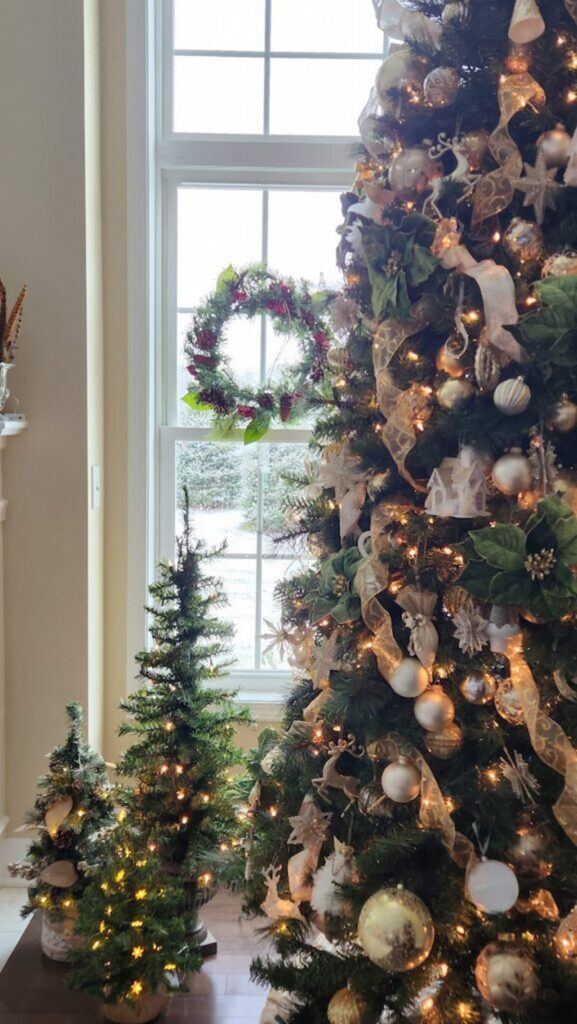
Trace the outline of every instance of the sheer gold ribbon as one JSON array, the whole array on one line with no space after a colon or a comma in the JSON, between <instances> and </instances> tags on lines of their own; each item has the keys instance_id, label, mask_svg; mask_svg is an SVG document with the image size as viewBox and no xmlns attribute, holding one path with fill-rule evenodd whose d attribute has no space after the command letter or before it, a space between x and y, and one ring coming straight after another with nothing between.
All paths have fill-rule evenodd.
<instances>
[{"instance_id":1,"label":"sheer gold ribbon","mask_svg":"<svg viewBox=\"0 0 577 1024\"><path fill-rule=\"evenodd\" d=\"M473 228L477 227L488 218L496 215L508 207L512 201L515 190L512 180L520 177L523 169L523 162L521 154L509 131L508 126L512 118L524 107L532 103L541 104L545 103L545 93L537 81L528 73L504 76L499 86L498 99L501 114L499 124L490 139L490 148L499 166L497 170L479 179L474 192Z\"/></svg>"},{"instance_id":2,"label":"sheer gold ribbon","mask_svg":"<svg viewBox=\"0 0 577 1024\"><path fill-rule=\"evenodd\" d=\"M577 23L577 0L565 0L565 5L568 12L575 22Z\"/></svg>"},{"instance_id":3,"label":"sheer gold ribbon","mask_svg":"<svg viewBox=\"0 0 577 1024\"><path fill-rule=\"evenodd\" d=\"M414 446L416 438L416 424L428 417L428 396L421 386L415 385L404 391L396 386L389 369L391 361L407 339L422 330L429 322L422 305L416 303L408 320L389 319L378 324L371 320L368 325L373 332L373 362L376 381L376 391L378 407L386 420L381 433L382 440L393 458L402 476L417 490L426 492L426 488L415 481L405 465L406 458Z\"/></svg>"},{"instance_id":4,"label":"sheer gold ribbon","mask_svg":"<svg viewBox=\"0 0 577 1024\"><path fill-rule=\"evenodd\" d=\"M355 577L355 588L360 597L362 619L374 637L371 644L381 675L388 681L402 659L402 653L394 637L390 615L378 600L378 596L387 586L389 579L389 566L380 560L379 555L383 548L383 532L398 515L398 508L393 505L382 505L376 507L372 512L370 537L371 541L371 553L365 556Z\"/></svg>"},{"instance_id":5,"label":"sheer gold ribbon","mask_svg":"<svg viewBox=\"0 0 577 1024\"><path fill-rule=\"evenodd\" d=\"M473 845L467 838L457 831L446 805L442 792L430 767L425 759L417 749L407 742L392 735L387 735L367 745L367 754L373 760L382 760L393 761L402 756L409 758L417 767L421 774L421 796L419 819L424 828L440 830L444 844L453 860L465 870L475 856Z\"/></svg>"},{"instance_id":6,"label":"sheer gold ribbon","mask_svg":"<svg viewBox=\"0 0 577 1024\"><path fill-rule=\"evenodd\" d=\"M523 656L522 640L517 636L508 641L507 656L510 662L511 678L515 692L521 704L533 748L543 762L564 777L565 786L553 809L556 819L574 844L577 844L577 751L573 746L560 725L550 718L540 706L540 695L531 671Z\"/></svg>"}]
</instances>

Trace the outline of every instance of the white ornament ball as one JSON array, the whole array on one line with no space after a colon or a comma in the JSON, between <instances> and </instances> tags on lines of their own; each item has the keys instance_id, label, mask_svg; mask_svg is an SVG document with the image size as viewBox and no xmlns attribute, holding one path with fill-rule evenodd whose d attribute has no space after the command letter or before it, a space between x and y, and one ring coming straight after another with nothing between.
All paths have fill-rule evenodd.
<instances>
[{"instance_id":1,"label":"white ornament ball","mask_svg":"<svg viewBox=\"0 0 577 1024\"><path fill-rule=\"evenodd\" d=\"M440 165L431 159L426 150L413 147L403 151L393 158L389 167L389 182L391 189L402 199L413 199L431 190L431 182L433 178L441 176Z\"/></svg>"},{"instance_id":2,"label":"white ornament ball","mask_svg":"<svg viewBox=\"0 0 577 1024\"><path fill-rule=\"evenodd\" d=\"M498 459L493 468L492 475L492 480L496 488L505 495L514 495L531 488L532 476L529 462L520 449L514 448L510 452Z\"/></svg>"},{"instance_id":3,"label":"white ornament ball","mask_svg":"<svg viewBox=\"0 0 577 1024\"><path fill-rule=\"evenodd\" d=\"M531 390L521 377L504 381L498 385L494 393L494 402L498 410L505 415L509 416L520 415L527 409L531 399Z\"/></svg>"},{"instance_id":4,"label":"white ornament ball","mask_svg":"<svg viewBox=\"0 0 577 1024\"><path fill-rule=\"evenodd\" d=\"M392 762L384 769L381 780L382 787L385 794L396 803L408 803L417 798L420 792L421 776L417 768L411 760L405 757L399 757L396 761Z\"/></svg>"},{"instance_id":5,"label":"white ornament ball","mask_svg":"<svg viewBox=\"0 0 577 1024\"><path fill-rule=\"evenodd\" d=\"M545 158L546 164L549 168L555 167L560 168L565 167L569 159L569 152L571 144L571 135L566 131L562 125L558 125L553 129L545 132L537 139L537 147L538 153L542 153Z\"/></svg>"},{"instance_id":6,"label":"white ornament ball","mask_svg":"<svg viewBox=\"0 0 577 1024\"><path fill-rule=\"evenodd\" d=\"M407 698L413 698L417 697L427 689L429 682L429 676L427 671L417 658L404 658L393 673L389 682L392 689L400 696Z\"/></svg>"},{"instance_id":7,"label":"white ornament ball","mask_svg":"<svg viewBox=\"0 0 577 1024\"><path fill-rule=\"evenodd\" d=\"M433 946L435 935L433 920L427 907L418 896L400 887L380 890L368 899L361 911L358 924L358 939L369 959L384 970L394 972L404 972L412 970L421 965L428 957Z\"/></svg>"},{"instance_id":8,"label":"white ornament ball","mask_svg":"<svg viewBox=\"0 0 577 1024\"><path fill-rule=\"evenodd\" d=\"M430 732L438 732L442 730L454 720L455 710L452 700L443 690L441 686L433 686L419 697L415 704L414 713L419 724L426 730Z\"/></svg>"},{"instance_id":9,"label":"white ornament ball","mask_svg":"<svg viewBox=\"0 0 577 1024\"><path fill-rule=\"evenodd\" d=\"M494 1010L511 1013L517 1013L522 1010L536 998L539 986L534 963L524 950L498 941L486 946L478 957L475 970L475 979L481 996Z\"/></svg>"},{"instance_id":10,"label":"white ornament ball","mask_svg":"<svg viewBox=\"0 0 577 1024\"><path fill-rule=\"evenodd\" d=\"M469 871L467 879L467 896L476 905L478 909L490 915L504 913L510 910L516 903L519 895L519 884L514 871L506 864L500 861L492 860L481 860Z\"/></svg>"},{"instance_id":11,"label":"white ornament ball","mask_svg":"<svg viewBox=\"0 0 577 1024\"><path fill-rule=\"evenodd\" d=\"M496 687L495 681L493 677L487 674L481 675L473 673L465 677L461 685L461 692L466 700L470 703L474 705L480 706L490 702L494 698Z\"/></svg>"}]
</instances>

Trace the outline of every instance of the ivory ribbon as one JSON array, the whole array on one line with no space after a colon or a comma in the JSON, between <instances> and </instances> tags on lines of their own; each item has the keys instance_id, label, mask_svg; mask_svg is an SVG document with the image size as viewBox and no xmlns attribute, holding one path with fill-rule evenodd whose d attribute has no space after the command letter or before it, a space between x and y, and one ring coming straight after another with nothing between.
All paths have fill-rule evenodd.
<instances>
[{"instance_id":1,"label":"ivory ribbon","mask_svg":"<svg viewBox=\"0 0 577 1024\"><path fill-rule=\"evenodd\" d=\"M445 269L453 269L472 278L478 285L481 292L485 315L487 343L510 359L519 362L524 360L524 351L511 333L503 326L517 323L519 318L516 302L515 284L507 268L490 259L477 262L465 246L461 245L457 222L453 217L441 221L437 229L436 237L431 248Z\"/></svg>"},{"instance_id":2,"label":"ivory ribbon","mask_svg":"<svg viewBox=\"0 0 577 1024\"><path fill-rule=\"evenodd\" d=\"M523 646L521 637L514 637L509 642L506 653L510 663L512 684L522 708L533 748L543 762L564 777L565 786L553 809L556 819L574 844L577 845L577 751L559 724L552 720L540 706L540 698L539 691L529 667L523 656Z\"/></svg>"},{"instance_id":3,"label":"ivory ribbon","mask_svg":"<svg viewBox=\"0 0 577 1024\"><path fill-rule=\"evenodd\" d=\"M468 839L456 830L454 823L448 810L441 790L429 765L419 751L407 742L392 735L386 736L369 744L367 748L367 754L371 759L393 761L402 756L407 757L416 765L421 774L421 796L419 819L424 828L440 830L444 844L453 860L465 870L475 857L474 847Z\"/></svg>"},{"instance_id":4,"label":"ivory ribbon","mask_svg":"<svg viewBox=\"0 0 577 1024\"><path fill-rule=\"evenodd\" d=\"M564 176L565 185L574 187L577 186L577 130L576 128L569 148L569 161ZM577 2L576 4L576 11L577 9Z\"/></svg>"},{"instance_id":5,"label":"ivory ribbon","mask_svg":"<svg viewBox=\"0 0 577 1024\"><path fill-rule=\"evenodd\" d=\"M509 38L516 44L521 45L533 42L545 32L545 24L535 0L516 0L509 32Z\"/></svg>"},{"instance_id":6,"label":"ivory ribbon","mask_svg":"<svg viewBox=\"0 0 577 1024\"><path fill-rule=\"evenodd\" d=\"M416 438L415 422L428 418L428 396L419 385L414 384L404 391L396 386L389 369L392 359L406 340L423 329L429 323L421 305L417 302L413 307L410 318L405 321L390 318L378 324L370 320L367 325L373 332L373 344L372 349L378 407L386 420L381 433L382 440L393 458L401 475L417 490L426 493L427 488L415 481L405 465L406 458L414 446Z\"/></svg>"},{"instance_id":7,"label":"ivory ribbon","mask_svg":"<svg viewBox=\"0 0 577 1024\"><path fill-rule=\"evenodd\" d=\"M523 166L522 156L508 129L509 122L520 110L532 101L543 104L545 100L544 90L528 72L503 77L498 90L498 100L501 114L499 124L491 136L489 146L499 166L497 170L480 178L475 188L472 227L477 229L482 222L508 208L513 198L515 190L512 180L521 177Z\"/></svg>"},{"instance_id":8,"label":"ivory ribbon","mask_svg":"<svg viewBox=\"0 0 577 1024\"><path fill-rule=\"evenodd\" d=\"M378 600L378 595L386 588L389 578L389 567L380 560L379 555L383 545L382 540L383 531L393 522L399 510L392 504L377 506L373 511L371 521L371 553L367 555L362 547L361 551L365 556L356 574L354 584L361 601L361 614L366 626L373 634L372 648L375 655L380 673L387 682L402 660L403 655L394 637L390 615Z\"/></svg>"},{"instance_id":9,"label":"ivory ribbon","mask_svg":"<svg viewBox=\"0 0 577 1024\"><path fill-rule=\"evenodd\" d=\"M416 656L426 669L430 670L434 664L439 642L437 630L433 624L432 619L437 601L436 593L424 590L414 585L410 585L400 590L395 602L404 609L403 620L405 624L411 631L411 636L408 649L410 656Z\"/></svg>"}]
</instances>

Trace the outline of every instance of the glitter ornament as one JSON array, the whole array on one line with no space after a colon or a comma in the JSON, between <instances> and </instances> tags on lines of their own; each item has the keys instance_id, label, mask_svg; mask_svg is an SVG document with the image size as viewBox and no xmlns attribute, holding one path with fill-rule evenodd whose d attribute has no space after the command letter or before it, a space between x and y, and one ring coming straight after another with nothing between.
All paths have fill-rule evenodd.
<instances>
[{"instance_id":1,"label":"glitter ornament","mask_svg":"<svg viewBox=\"0 0 577 1024\"><path fill-rule=\"evenodd\" d=\"M562 125L558 125L553 129L545 132L537 139L537 151L543 154L547 168L561 168L565 167L569 159L569 153L571 142L571 135L566 131Z\"/></svg>"},{"instance_id":2,"label":"glitter ornament","mask_svg":"<svg viewBox=\"0 0 577 1024\"><path fill-rule=\"evenodd\" d=\"M358 795L357 806L360 813L368 817L381 818L390 818L392 815L392 805L383 794L382 787L376 782L372 782L361 788Z\"/></svg>"},{"instance_id":3,"label":"glitter ornament","mask_svg":"<svg viewBox=\"0 0 577 1024\"><path fill-rule=\"evenodd\" d=\"M327 1009L327 1017L329 1024L361 1024L367 1004L362 1000L360 996L347 987L339 990L334 994L329 1003Z\"/></svg>"},{"instance_id":4,"label":"glitter ornament","mask_svg":"<svg viewBox=\"0 0 577 1024\"><path fill-rule=\"evenodd\" d=\"M460 81L459 75L454 68L438 67L429 72L424 81L423 88L425 101L431 106L437 108L443 108L451 105L455 100L459 89Z\"/></svg>"},{"instance_id":5,"label":"glitter ornament","mask_svg":"<svg viewBox=\"0 0 577 1024\"><path fill-rule=\"evenodd\" d=\"M501 493L508 495L514 495L531 488L532 480L531 468L528 460L519 448L513 448L510 452L503 456L494 464L492 472L492 482Z\"/></svg>"},{"instance_id":6,"label":"glitter ornament","mask_svg":"<svg viewBox=\"0 0 577 1024\"><path fill-rule=\"evenodd\" d=\"M462 339L454 337L449 339L437 352L435 363L437 370L445 373L452 378L459 378L464 375L465 369L460 356L456 353L460 350L462 353L463 344Z\"/></svg>"},{"instance_id":7,"label":"glitter ornament","mask_svg":"<svg viewBox=\"0 0 577 1024\"><path fill-rule=\"evenodd\" d=\"M520 876L527 880L534 881L546 878L551 874L552 867L548 860L553 840L551 833L544 827L528 823L519 827L516 838L509 852L509 856Z\"/></svg>"},{"instance_id":8,"label":"glitter ornament","mask_svg":"<svg viewBox=\"0 0 577 1024\"><path fill-rule=\"evenodd\" d=\"M524 713L519 699L510 678L499 682L495 695L495 704L497 711L500 716L511 724L515 726L521 725L524 721Z\"/></svg>"},{"instance_id":9,"label":"glitter ornament","mask_svg":"<svg viewBox=\"0 0 577 1024\"><path fill-rule=\"evenodd\" d=\"M441 407L448 411L453 411L458 410L464 407L472 397L474 393L474 386L467 380L459 380L451 379L446 381L437 389L436 396L437 400Z\"/></svg>"},{"instance_id":10,"label":"glitter ornament","mask_svg":"<svg viewBox=\"0 0 577 1024\"><path fill-rule=\"evenodd\" d=\"M464 740L463 732L457 724L453 722L439 732L427 732L424 736L423 741L428 753L440 760L449 760L459 752L463 744Z\"/></svg>"},{"instance_id":11,"label":"glitter ornament","mask_svg":"<svg viewBox=\"0 0 577 1024\"><path fill-rule=\"evenodd\" d=\"M475 979L481 996L494 1010L511 1013L519 1013L536 998L538 990L538 980L533 962L524 950L506 943L498 942L486 946L478 957L475 970Z\"/></svg>"},{"instance_id":12,"label":"glitter ornament","mask_svg":"<svg viewBox=\"0 0 577 1024\"><path fill-rule=\"evenodd\" d=\"M472 131L464 134L462 140L462 145L469 162L469 170L475 173L480 171L484 159L488 151L490 138L490 134L483 129L478 131Z\"/></svg>"},{"instance_id":13,"label":"glitter ornament","mask_svg":"<svg viewBox=\"0 0 577 1024\"><path fill-rule=\"evenodd\" d=\"M565 433L573 430L577 425L577 405L566 396L558 402L554 408L553 413L548 423L549 428Z\"/></svg>"},{"instance_id":14,"label":"glitter ornament","mask_svg":"<svg viewBox=\"0 0 577 1024\"><path fill-rule=\"evenodd\" d=\"M504 381L498 385L494 393L494 402L498 410L503 414L509 416L519 415L526 411L531 399L531 390L521 377Z\"/></svg>"},{"instance_id":15,"label":"glitter ornament","mask_svg":"<svg viewBox=\"0 0 577 1024\"><path fill-rule=\"evenodd\" d=\"M506 864L500 861L484 859L475 864L468 873L466 882L467 896L479 910L490 915L505 913L515 905L519 895L519 884L515 872Z\"/></svg>"},{"instance_id":16,"label":"glitter ornament","mask_svg":"<svg viewBox=\"0 0 577 1024\"><path fill-rule=\"evenodd\" d=\"M442 174L440 165L429 157L427 150L415 147L411 147L398 154L393 158L389 167L389 186L401 199L413 199L431 190L431 181Z\"/></svg>"},{"instance_id":17,"label":"glitter ornament","mask_svg":"<svg viewBox=\"0 0 577 1024\"><path fill-rule=\"evenodd\" d=\"M417 697L425 691L429 683L429 676L427 671L416 658L404 658L393 673L389 682L392 689L400 696L408 698L412 698Z\"/></svg>"},{"instance_id":18,"label":"glitter ornament","mask_svg":"<svg viewBox=\"0 0 577 1024\"><path fill-rule=\"evenodd\" d=\"M470 15L470 0L460 0L460 2L450 2L445 5L442 14L442 20L445 25L449 25L455 28L463 27L469 19Z\"/></svg>"},{"instance_id":19,"label":"glitter ornament","mask_svg":"<svg viewBox=\"0 0 577 1024\"><path fill-rule=\"evenodd\" d=\"M555 945L557 953L563 960L573 960L577 959L577 906L569 914L560 924L555 937Z\"/></svg>"},{"instance_id":20,"label":"glitter ornament","mask_svg":"<svg viewBox=\"0 0 577 1024\"><path fill-rule=\"evenodd\" d=\"M515 217L511 222L503 237L503 244L509 256L515 259L520 263L531 263L537 261L542 253L544 240L542 231L538 224Z\"/></svg>"},{"instance_id":21,"label":"glitter ornament","mask_svg":"<svg viewBox=\"0 0 577 1024\"><path fill-rule=\"evenodd\" d=\"M556 253L548 257L543 264L542 273L543 278L551 276L568 276L577 275L577 253L571 250L563 253Z\"/></svg>"},{"instance_id":22,"label":"glitter ornament","mask_svg":"<svg viewBox=\"0 0 577 1024\"><path fill-rule=\"evenodd\" d=\"M429 67L429 62L416 56L409 47L405 46L398 49L388 56L381 65L375 80L375 87L380 105L384 112L398 112L404 102L410 102L421 101L423 94L423 83Z\"/></svg>"},{"instance_id":23,"label":"glitter ornament","mask_svg":"<svg viewBox=\"0 0 577 1024\"><path fill-rule=\"evenodd\" d=\"M368 899L361 910L358 926L358 939L368 958L385 971L404 972L412 970L419 966L428 958L434 942L435 932L433 921L429 911L423 902L411 892L400 887L380 890Z\"/></svg>"},{"instance_id":24,"label":"glitter ornament","mask_svg":"<svg viewBox=\"0 0 577 1024\"><path fill-rule=\"evenodd\" d=\"M500 380L501 365L495 354L487 345L478 344L475 354L474 367L476 380L479 387L482 391L494 391Z\"/></svg>"},{"instance_id":25,"label":"glitter ornament","mask_svg":"<svg viewBox=\"0 0 577 1024\"><path fill-rule=\"evenodd\" d=\"M414 713L419 724L426 730L432 732L439 732L453 721L455 714L455 710L452 700L443 690L441 686L433 686L419 697L415 704Z\"/></svg>"},{"instance_id":26,"label":"glitter ornament","mask_svg":"<svg viewBox=\"0 0 577 1024\"><path fill-rule=\"evenodd\" d=\"M460 688L462 694L469 703L479 706L489 703L495 697L496 686L494 678L487 674L483 675L473 674L469 674L462 682Z\"/></svg>"},{"instance_id":27,"label":"glitter ornament","mask_svg":"<svg viewBox=\"0 0 577 1024\"><path fill-rule=\"evenodd\" d=\"M417 798L420 792L421 780L420 772L409 758L401 756L397 760L392 762L384 769L381 780L383 791L387 797L396 803L408 803Z\"/></svg>"}]
</instances>

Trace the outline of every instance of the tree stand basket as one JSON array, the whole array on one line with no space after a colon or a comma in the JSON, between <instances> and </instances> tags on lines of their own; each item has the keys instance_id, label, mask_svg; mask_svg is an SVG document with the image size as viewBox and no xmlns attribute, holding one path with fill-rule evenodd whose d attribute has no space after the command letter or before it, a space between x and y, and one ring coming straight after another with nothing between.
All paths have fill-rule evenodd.
<instances>
[{"instance_id":1,"label":"tree stand basket","mask_svg":"<svg viewBox=\"0 0 577 1024\"><path fill-rule=\"evenodd\" d=\"M111 1004L101 1004L100 1007L105 1019L116 1024L146 1024L156 1019L163 1009L167 1006L171 996L167 991L160 993L145 993L131 1004L126 1002Z\"/></svg>"},{"instance_id":2,"label":"tree stand basket","mask_svg":"<svg viewBox=\"0 0 577 1024\"><path fill-rule=\"evenodd\" d=\"M41 946L42 951L50 960L66 963L72 962L74 952L82 946L83 941L82 937L75 934L76 913L71 913L62 918L54 918L44 911L42 915Z\"/></svg>"}]
</instances>

